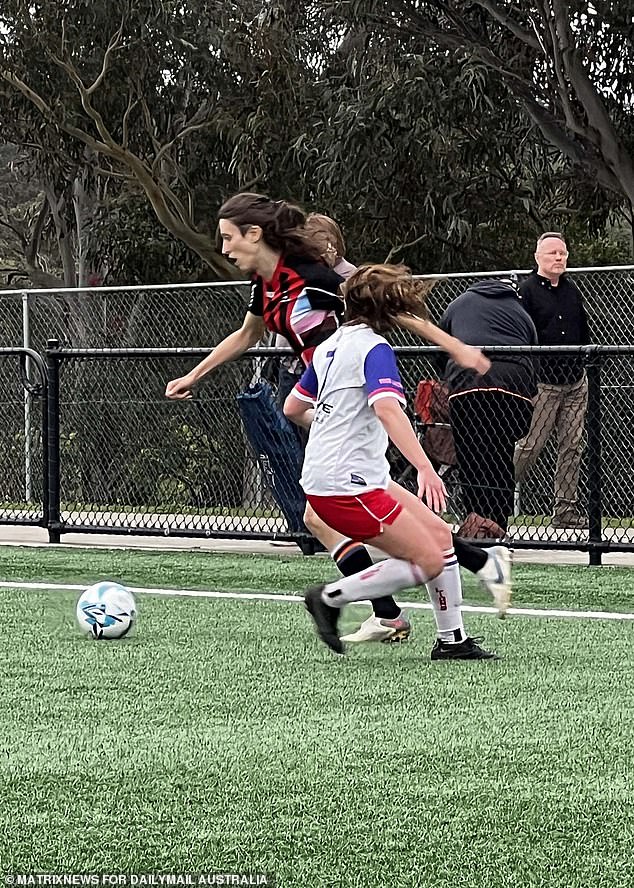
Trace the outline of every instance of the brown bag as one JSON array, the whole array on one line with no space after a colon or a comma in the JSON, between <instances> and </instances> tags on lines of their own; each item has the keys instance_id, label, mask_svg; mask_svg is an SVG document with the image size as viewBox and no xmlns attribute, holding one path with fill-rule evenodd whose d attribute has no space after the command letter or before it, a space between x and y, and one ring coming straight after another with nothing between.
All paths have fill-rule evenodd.
<instances>
[{"instance_id":1,"label":"brown bag","mask_svg":"<svg viewBox=\"0 0 634 888\"><path fill-rule=\"evenodd\" d=\"M456 533L457 536L469 539L493 539L498 540L506 537L506 532L502 527L492 520L485 518L474 512L470 512L467 517Z\"/></svg>"}]
</instances>

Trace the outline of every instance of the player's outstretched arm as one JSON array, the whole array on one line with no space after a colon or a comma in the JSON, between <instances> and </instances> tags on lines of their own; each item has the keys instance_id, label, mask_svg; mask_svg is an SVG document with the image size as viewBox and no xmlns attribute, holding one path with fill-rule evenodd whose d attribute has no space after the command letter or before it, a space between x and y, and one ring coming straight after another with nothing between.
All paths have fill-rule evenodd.
<instances>
[{"instance_id":1,"label":"player's outstretched arm","mask_svg":"<svg viewBox=\"0 0 634 888\"><path fill-rule=\"evenodd\" d=\"M217 367L235 359L257 343L263 336L265 328L262 318L247 311L242 327L225 338L197 365L187 374L182 377L172 380L167 384L165 392L166 397L173 400L183 400L192 398L192 388L209 373Z\"/></svg>"},{"instance_id":2,"label":"player's outstretched arm","mask_svg":"<svg viewBox=\"0 0 634 888\"><path fill-rule=\"evenodd\" d=\"M398 317L398 326L413 332L444 350L458 365L467 369L471 369L482 375L489 371L491 365L490 360L482 353L480 349L466 344L442 330L431 322L416 316L403 314Z\"/></svg>"}]
</instances>

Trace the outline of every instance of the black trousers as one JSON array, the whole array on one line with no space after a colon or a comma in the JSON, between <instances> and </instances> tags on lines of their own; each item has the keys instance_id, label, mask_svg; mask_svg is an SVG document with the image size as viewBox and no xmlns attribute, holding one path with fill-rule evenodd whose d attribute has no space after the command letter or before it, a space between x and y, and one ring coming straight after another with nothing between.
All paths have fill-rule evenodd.
<instances>
[{"instance_id":1,"label":"black trousers","mask_svg":"<svg viewBox=\"0 0 634 888\"><path fill-rule=\"evenodd\" d=\"M450 421L454 437L459 477L466 512L474 512L497 523L506 531L509 516L513 514L514 490L514 452L516 442L526 435L530 427L533 407L530 402L517 396L495 391L481 390L467 394L457 395L450 398Z\"/></svg>"}]
</instances>

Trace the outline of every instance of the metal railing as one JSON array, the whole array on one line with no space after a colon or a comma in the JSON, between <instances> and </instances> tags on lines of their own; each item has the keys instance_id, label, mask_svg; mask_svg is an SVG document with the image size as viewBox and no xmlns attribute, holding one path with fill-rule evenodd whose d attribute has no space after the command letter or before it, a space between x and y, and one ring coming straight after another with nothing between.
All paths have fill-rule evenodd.
<instances>
[{"instance_id":1,"label":"metal railing","mask_svg":"<svg viewBox=\"0 0 634 888\"><path fill-rule=\"evenodd\" d=\"M237 394L260 380L263 359L287 354L277 349L256 349L212 374L192 401L170 402L164 398L164 385L208 352L201 349L66 349L53 342L47 352L50 496L47 527L53 541L69 531L80 532L308 541L305 532L292 525L272 493L270 476L247 436L238 409ZM634 551L634 383L634 346L572 346L530 349L500 348L493 351L529 354L533 358L579 355L586 365L589 399L579 487L579 506L590 522L588 530L557 528L552 523L555 442L549 442L521 489L520 508L510 519L509 536L516 548L576 549L589 552L591 563L600 563L604 551ZM405 387L411 394L420 379L435 378L436 347L397 347ZM473 426L474 447L483 447L498 430ZM459 481L452 521L461 523ZM392 455L394 475L405 474L397 456Z\"/></svg>"},{"instance_id":2,"label":"metal railing","mask_svg":"<svg viewBox=\"0 0 634 888\"><path fill-rule=\"evenodd\" d=\"M53 338L70 347L150 348L155 347L210 347L242 323L249 296L249 283L233 282L45 290L0 290L0 334L5 345L31 348L43 354L48 339ZM634 299L634 266L607 266L572 269L568 272L583 294L590 321L593 342L606 345L634 343L634 315L631 310ZM516 277L519 281L529 273L525 270L496 270L483 272L419 276L436 282L428 300L432 319L438 319L448 304L472 283L485 278Z\"/></svg>"}]
</instances>

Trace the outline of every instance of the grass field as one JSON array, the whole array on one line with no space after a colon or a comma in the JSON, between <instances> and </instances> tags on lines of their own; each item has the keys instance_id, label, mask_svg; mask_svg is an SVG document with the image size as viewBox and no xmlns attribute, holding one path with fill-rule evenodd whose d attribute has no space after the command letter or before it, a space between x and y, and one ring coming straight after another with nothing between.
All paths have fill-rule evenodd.
<instances>
[{"instance_id":1,"label":"grass field","mask_svg":"<svg viewBox=\"0 0 634 888\"><path fill-rule=\"evenodd\" d=\"M94 642L80 637L74 626L75 591L0 588L2 643L0 683L0 864L1 872L275 872L278 886L488 886L624 886L633 882L634 627L631 621L512 617L502 623L489 615L467 613L467 626L505 657L500 663L429 663L433 631L430 613L415 610L415 638L408 645L350 647L347 658L335 659L315 638L302 607L293 602L137 594L140 618L136 634L120 642ZM49 550L0 548L0 581L86 584L105 577L146 588L294 593L334 572L326 559L64 549ZM634 571L622 568L526 567L516 567L517 605L634 612ZM467 574L464 597L472 604L490 604ZM368 611L361 606L346 612L345 627L357 624ZM423 601L413 590L403 598Z\"/></svg>"}]
</instances>

